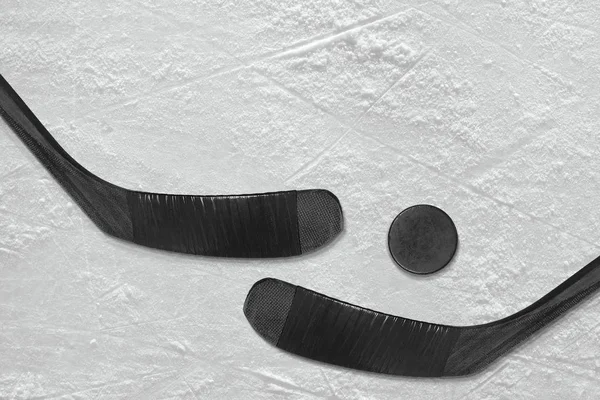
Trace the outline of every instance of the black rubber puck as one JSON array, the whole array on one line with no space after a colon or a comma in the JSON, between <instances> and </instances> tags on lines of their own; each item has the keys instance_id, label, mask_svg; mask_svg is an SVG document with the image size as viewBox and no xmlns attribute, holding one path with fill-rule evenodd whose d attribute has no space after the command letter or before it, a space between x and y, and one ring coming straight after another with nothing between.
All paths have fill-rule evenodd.
<instances>
[{"instance_id":1,"label":"black rubber puck","mask_svg":"<svg viewBox=\"0 0 600 400\"><path fill-rule=\"evenodd\" d=\"M439 208L429 205L416 205L401 212L394 220L389 230L388 241L390 253L397 264L407 271L417 274L430 274L438 271L447 266L454 256L458 245L458 235L455 224L449 216Z\"/></svg>"}]
</instances>

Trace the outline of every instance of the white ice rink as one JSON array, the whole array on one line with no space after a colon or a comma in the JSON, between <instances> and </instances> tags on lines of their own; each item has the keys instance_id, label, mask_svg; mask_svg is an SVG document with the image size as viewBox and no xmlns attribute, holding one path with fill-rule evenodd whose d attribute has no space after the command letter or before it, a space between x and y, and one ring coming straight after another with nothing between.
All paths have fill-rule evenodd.
<instances>
[{"instance_id":1,"label":"white ice rink","mask_svg":"<svg viewBox=\"0 0 600 400\"><path fill-rule=\"evenodd\" d=\"M241 310L251 284L269 275L362 306L415 319L455 325L468 325L496 320L529 305L600 254L600 2L596 0L173 0L117 0L95 1L0 0L0 71L67 151L87 169L124 188L183 194L227 194L309 188L329 189L339 197L345 212L345 232L329 246L302 258L266 260L222 260L152 250L106 236L93 225L4 122L0 120L0 399L497 399L600 399L600 293L480 374L460 379L412 379L363 373L302 359L271 347L252 330ZM461 246L453 263L441 272L426 278L409 275L396 266L387 252L387 229L398 211L421 202L441 207L456 221Z\"/></svg>"}]
</instances>

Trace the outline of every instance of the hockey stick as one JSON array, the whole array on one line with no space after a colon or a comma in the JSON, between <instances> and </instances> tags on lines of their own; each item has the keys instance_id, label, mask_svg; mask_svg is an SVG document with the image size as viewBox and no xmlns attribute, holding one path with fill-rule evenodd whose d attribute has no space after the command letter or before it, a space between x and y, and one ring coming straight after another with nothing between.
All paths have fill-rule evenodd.
<instances>
[{"instance_id":1,"label":"hockey stick","mask_svg":"<svg viewBox=\"0 0 600 400\"><path fill-rule=\"evenodd\" d=\"M270 278L257 282L249 292L244 307L244 312L252 327L267 341L286 351L315 360L361 370L396 375L425 377L460 376L478 372L580 302L600 287L600 257L582 269L535 303L519 312L506 318L482 325L468 326L449 326L417 321L378 312L346 303L298 286Z\"/></svg>"},{"instance_id":2,"label":"hockey stick","mask_svg":"<svg viewBox=\"0 0 600 400\"><path fill-rule=\"evenodd\" d=\"M237 257L279 257L299 255L329 243L343 228L342 210L338 200L330 191L322 190L288 191L262 194L221 196L199 196L146 193L125 189L105 181L88 171L74 160L55 140L4 78L0 74L0 114L14 131L96 225L105 232L113 236L142 245L166 250L210 256Z\"/></svg>"}]
</instances>

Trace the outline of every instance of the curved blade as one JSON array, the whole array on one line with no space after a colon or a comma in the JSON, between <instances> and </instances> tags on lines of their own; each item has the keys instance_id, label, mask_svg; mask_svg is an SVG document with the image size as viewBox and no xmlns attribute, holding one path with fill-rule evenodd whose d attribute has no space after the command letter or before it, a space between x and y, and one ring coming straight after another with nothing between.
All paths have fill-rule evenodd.
<instances>
[{"instance_id":1,"label":"curved blade","mask_svg":"<svg viewBox=\"0 0 600 400\"><path fill-rule=\"evenodd\" d=\"M342 209L338 200L331 192L324 190L288 191L264 194L203 196L148 193L128 190L107 182L91 173L73 159L55 140L4 78L0 75L0 114L32 152L97 226L105 232L116 237L150 247L179 252L211 256L256 258L261 257L281 257L298 255L311 251L328 243L343 229Z\"/></svg>"},{"instance_id":2,"label":"curved blade","mask_svg":"<svg viewBox=\"0 0 600 400\"><path fill-rule=\"evenodd\" d=\"M478 372L593 293L600 287L600 258L598 258L541 299L522 311L501 320L482 325L460 327L428 323L382 313L337 300L298 286L270 278L259 281L250 289L244 307L244 312L252 327L267 341L286 351L315 360L350 368L387 374L424 377L459 376Z\"/></svg>"}]
</instances>

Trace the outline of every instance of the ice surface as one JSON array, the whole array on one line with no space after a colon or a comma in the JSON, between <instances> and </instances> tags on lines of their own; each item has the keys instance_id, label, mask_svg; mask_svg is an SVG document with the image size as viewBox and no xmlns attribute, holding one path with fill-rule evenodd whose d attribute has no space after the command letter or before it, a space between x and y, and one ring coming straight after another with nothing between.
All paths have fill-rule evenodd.
<instances>
[{"instance_id":1,"label":"ice surface","mask_svg":"<svg viewBox=\"0 0 600 400\"><path fill-rule=\"evenodd\" d=\"M128 188L181 193L236 193L319 187L336 192L345 208L346 232L331 246L307 257L282 260L229 261L159 252L108 238L92 225L3 122L0 128L0 398L129 399L267 399L290 398L393 399L473 399L494 398L595 399L600 397L600 296L592 299L537 337L475 377L439 380L384 377L311 362L274 349L251 330L241 311L245 295L254 282L269 275L384 312L447 324L471 324L495 320L525 307L600 254L600 2L594 0L351 0L170 1L144 0L88 2L3 0L0 6L0 70L60 142L82 164L105 179ZM422 279L399 271L386 251L388 225L401 209L417 203L433 203L451 214L459 230L461 245L454 263L440 274Z\"/></svg>"}]
</instances>

